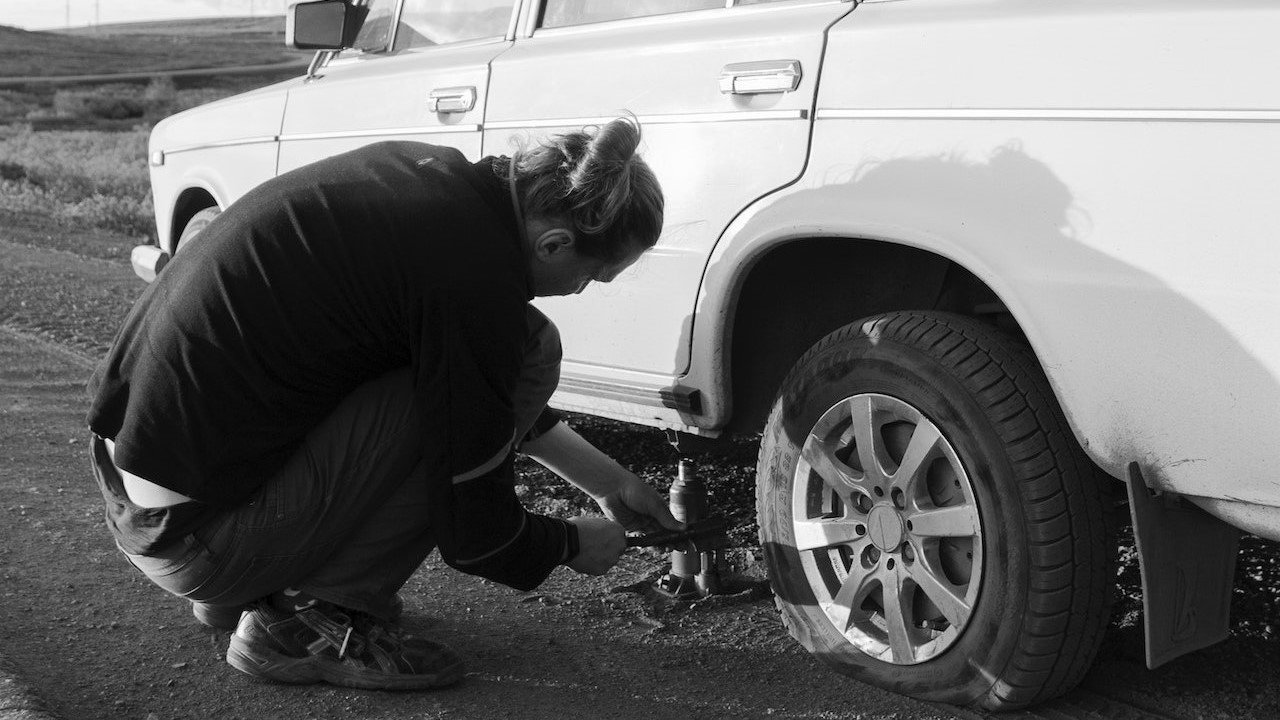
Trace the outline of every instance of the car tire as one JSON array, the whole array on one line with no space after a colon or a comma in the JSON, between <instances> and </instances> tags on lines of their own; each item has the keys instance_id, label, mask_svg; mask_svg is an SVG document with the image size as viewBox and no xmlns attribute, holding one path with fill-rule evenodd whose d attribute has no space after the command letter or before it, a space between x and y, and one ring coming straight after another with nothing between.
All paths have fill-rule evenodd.
<instances>
[{"instance_id":1,"label":"car tire","mask_svg":"<svg viewBox=\"0 0 1280 720\"><path fill-rule=\"evenodd\" d=\"M760 537L778 607L789 632L816 657L860 681L920 699L995 710L1017 709L1063 694L1077 684L1093 662L1109 617L1114 560L1112 486L1077 445L1036 361L1024 344L990 327L960 316L925 312L899 312L867 318L832 333L811 348L790 371L773 406L760 449L757 491Z\"/></svg>"},{"instance_id":2,"label":"car tire","mask_svg":"<svg viewBox=\"0 0 1280 720\"><path fill-rule=\"evenodd\" d=\"M175 246L175 253L181 249L190 240L198 233L202 230L216 217L221 214L220 208L215 206L202 209L193 215L187 222L179 236L178 240Z\"/></svg>"}]
</instances>

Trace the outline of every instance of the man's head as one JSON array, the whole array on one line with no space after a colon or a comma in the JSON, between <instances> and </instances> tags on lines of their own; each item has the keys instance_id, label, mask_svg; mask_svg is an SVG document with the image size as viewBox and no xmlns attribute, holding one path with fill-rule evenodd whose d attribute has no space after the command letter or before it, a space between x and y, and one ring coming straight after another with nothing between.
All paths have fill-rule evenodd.
<instances>
[{"instance_id":1,"label":"man's head","mask_svg":"<svg viewBox=\"0 0 1280 720\"><path fill-rule=\"evenodd\" d=\"M658 241L663 221L663 194L655 176L636 151L640 141L640 127L633 118L616 119L592 132L575 132L556 136L514 158L514 176L524 218L536 296L571 294L582 290L590 281L609 282Z\"/></svg>"}]
</instances>

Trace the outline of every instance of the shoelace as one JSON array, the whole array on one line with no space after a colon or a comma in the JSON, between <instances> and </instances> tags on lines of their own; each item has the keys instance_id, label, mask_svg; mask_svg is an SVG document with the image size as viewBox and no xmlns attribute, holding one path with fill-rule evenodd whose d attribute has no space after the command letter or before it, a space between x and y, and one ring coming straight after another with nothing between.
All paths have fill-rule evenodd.
<instances>
[{"instance_id":1,"label":"shoelace","mask_svg":"<svg viewBox=\"0 0 1280 720\"><path fill-rule=\"evenodd\" d=\"M313 645L321 643L336 648L338 660L346 659L349 652L358 657L363 655L367 646L381 640L392 647L393 652L401 649L408 634L399 628L364 612L356 611L340 611L328 615L315 607L297 612L296 616L308 627L318 634L319 638Z\"/></svg>"}]
</instances>

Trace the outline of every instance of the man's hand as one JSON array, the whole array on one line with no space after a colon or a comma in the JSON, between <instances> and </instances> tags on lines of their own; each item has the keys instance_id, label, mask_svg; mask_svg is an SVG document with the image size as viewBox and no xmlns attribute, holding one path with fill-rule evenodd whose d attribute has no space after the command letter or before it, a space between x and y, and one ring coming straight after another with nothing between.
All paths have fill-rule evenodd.
<instances>
[{"instance_id":1,"label":"man's hand","mask_svg":"<svg viewBox=\"0 0 1280 720\"><path fill-rule=\"evenodd\" d=\"M596 501L607 516L632 531L679 530L684 527L671 514L663 497L637 476L593 446L563 422L559 422L538 438L525 444L523 451L552 471L588 494Z\"/></svg>"},{"instance_id":2,"label":"man's hand","mask_svg":"<svg viewBox=\"0 0 1280 720\"><path fill-rule=\"evenodd\" d=\"M683 525L673 517L664 498L653 488L631 472L626 472L615 491L596 498L597 502L607 517L622 525L626 530L649 532L661 529L674 530L681 530Z\"/></svg>"},{"instance_id":3,"label":"man's hand","mask_svg":"<svg viewBox=\"0 0 1280 720\"><path fill-rule=\"evenodd\" d=\"M610 520L594 517L578 517L568 520L577 527L579 539L579 553L565 564L579 573L593 575L603 575L616 564L627 547L626 537L622 526Z\"/></svg>"}]
</instances>

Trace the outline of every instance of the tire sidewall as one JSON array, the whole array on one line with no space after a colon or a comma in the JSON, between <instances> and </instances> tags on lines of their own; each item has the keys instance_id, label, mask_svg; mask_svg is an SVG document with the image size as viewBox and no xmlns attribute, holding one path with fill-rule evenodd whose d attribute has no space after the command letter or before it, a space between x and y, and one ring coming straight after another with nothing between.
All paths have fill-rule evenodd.
<instances>
[{"instance_id":1,"label":"tire sidewall","mask_svg":"<svg viewBox=\"0 0 1280 720\"><path fill-rule=\"evenodd\" d=\"M174 248L175 254L186 246L191 239L206 227L217 217L221 214L221 209L216 207L207 207L199 211L188 220L179 236Z\"/></svg>"},{"instance_id":2,"label":"tire sidewall","mask_svg":"<svg viewBox=\"0 0 1280 720\"><path fill-rule=\"evenodd\" d=\"M969 389L936 358L919 349L884 337L870 337L860 333L807 357L788 377L770 420L762 448L760 512L763 545L779 603L797 639L822 660L853 677L911 696L961 704L975 700L990 689L1015 647L1027 601L1028 556L1026 552L1028 533L1017 480L995 426ZM915 665L895 665L866 656L836 631L817 604L795 549L791 504L795 470L804 438L826 410L840 400L861 393L876 393L893 396L920 410L940 430L956 452L972 483L983 530L983 562L980 591L966 628L952 646L937 657Z\"/></svg>"}]
</instances>

